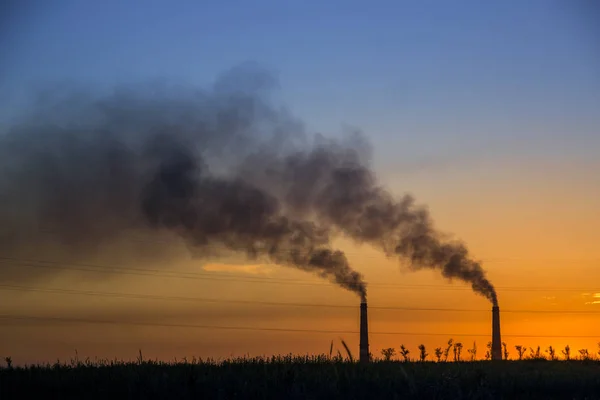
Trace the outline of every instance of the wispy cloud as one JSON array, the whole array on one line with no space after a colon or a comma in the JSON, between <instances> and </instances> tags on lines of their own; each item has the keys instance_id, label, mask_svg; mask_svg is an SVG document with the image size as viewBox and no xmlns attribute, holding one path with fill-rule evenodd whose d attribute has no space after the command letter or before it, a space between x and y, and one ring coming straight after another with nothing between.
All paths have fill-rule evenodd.
<instances>
[{"instance_id":1,"label":"wispy cloud","mask_svg":"<svg viewBox=\"0 0 600 400\"><path fill-rule=\"evenodd\" d=\"M210 272L225 272L240 273L258 275L266 275L271 274L272 270L269 266L261 264L235 264L213 263L203 265L203 270Z\"/></svg>"},{"instance_id":2,"label":"wispy cloud","mask_svg":"<svg viewBox=\"0 0 600 400\"><path fill-rule=\"evenodd\" d=\"M555 300L556 298L556 296L542 296L543 299L548 300Z\"/></svg>"},{"instance_id":3,"label":"wispy cloud","mask_svg":"<svg viewBox=\"0 0 600 400\"><path fill-rule=\"evenodd\" d=\"M600 292L595 292L597 293L582 293L582 297L597 299L600 299ZM600 304L600 300L589 300L591 301L587 301L583 304L589 305L593 305Z\"/></svg>"}]
</instances>

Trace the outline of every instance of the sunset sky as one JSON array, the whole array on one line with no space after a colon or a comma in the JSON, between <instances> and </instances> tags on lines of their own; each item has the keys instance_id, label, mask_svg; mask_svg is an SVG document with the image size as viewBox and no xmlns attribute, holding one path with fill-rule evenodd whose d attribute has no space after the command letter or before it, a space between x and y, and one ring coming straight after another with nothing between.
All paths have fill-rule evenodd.
<instances>
[{"instance_id":1,"label":"sunset sky","mask_svg":"<svg viewBox=\"0 0 600 400\"><path fill-rule=\"evenodd\" d=\"M11 7L0 22L0 130L10 125L9 119L23 107L31 90L48 83L81 82L96 88L149 79L165 79L193 85L209 85L222 71L244 62L253 61L271 70L279 83L278 97L312 131L335 136L348 126L360 128L373 144L373 161L380 180L397 196L410 193L429 207L438 229L464 241L476 259L481 260L498 292L503 337L513 358L515 345L585 348L596 354L600 340L600 111L600 30L593 23L598 10L583 1L529 0L492 2L476 1L240 1L62 1ZM0 266L19 264L24 271L40 269L40 260L59 271L34 282L0 282L0 356L11 356L16 364L74 357L135 359L140 348L146 357L161 359L328 352L332 339L341 351L341 337L358 353L358 297L310 274L285 267L248 262L239 257L213 260L193 260L181 242L171 239L179 261L166 266L141 253L145 271L136 273L117 254L104 257L101 265L118 269L114 274L83 271L87 266L61 264L61 260L7 259L0 253ZM481 357L491 336L491 304L461 282L448 282L434 271L413 271L366 245L358 245L341 238L337 243L368 282L371 352L406 344L415 356L423 342L431 353L452 338L470 348L475 340Z\"/></svg>"}]
</instances>

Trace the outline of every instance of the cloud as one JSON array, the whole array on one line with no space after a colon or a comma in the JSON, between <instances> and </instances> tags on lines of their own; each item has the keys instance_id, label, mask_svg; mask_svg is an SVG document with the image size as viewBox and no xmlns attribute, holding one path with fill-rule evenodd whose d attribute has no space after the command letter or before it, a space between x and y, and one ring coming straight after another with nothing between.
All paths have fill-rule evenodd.
<instances>
[{"instance_id":1,"label":"cloud","mask_svg":"<svg viewBox=\"0 0 600 400\"><path fill-rule=\"evenodd\" d=\"M590 297L594 299L600 299L600 292L595 292L597 293L582 293L582 296L585 297ZM600 300L594 300L590 301L587 301L583 304L589 305L600 304Z\"/></svg>"},{"instance_id":2,"label":"cloud","mask_svg":"<svg viewBox=\"0 0 600 400\"><path fill-rule=\"evenodd\" d=\"M261 264L235 264L213 263L203 265L203 270L210 272L229 272L249 274L258 275L268 275L272 273L272 270L269 266Z\"/></svg>"}]
</instances>

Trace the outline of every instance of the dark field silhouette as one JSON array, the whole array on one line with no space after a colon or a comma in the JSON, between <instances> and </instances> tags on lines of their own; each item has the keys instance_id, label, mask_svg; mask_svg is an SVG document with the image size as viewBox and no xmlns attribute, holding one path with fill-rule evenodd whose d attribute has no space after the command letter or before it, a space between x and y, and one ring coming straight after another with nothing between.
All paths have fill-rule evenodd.
<instances>
[{"instance_id":1,"label":"dark field silhouette","mask_svg":"<svg viewBox=\"0 0 600 400\"><path fill-rule=\"evenodd\" d=\"M430 362L375 361L365 366L338 356L277 356L270 358L242 358L223 361L201 360L168 363L142 360L141 354L136 362L73 360L69 363L19 368L4 368L0 370L0 397L4 399L24 398L99 399L114 398L207 399L400 399L600 399L600 361L550 361L546 360L451 362Z\"/></svg>"}]
</instances>

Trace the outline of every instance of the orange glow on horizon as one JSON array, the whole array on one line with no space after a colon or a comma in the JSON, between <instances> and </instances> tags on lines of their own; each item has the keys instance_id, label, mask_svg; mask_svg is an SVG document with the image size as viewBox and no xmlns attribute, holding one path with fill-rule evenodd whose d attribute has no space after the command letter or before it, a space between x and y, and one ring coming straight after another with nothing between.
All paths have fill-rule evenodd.
<instances>
[{"instance_id":1,"label":"orange glow on horizon","mask_svg":"<svg viewBox=\"0 0 600 400\"><path fill-rule=\"evenodd\" d=\"M2 315L17 314L70 319L111 321L116 324L88 324L59 321L50 322L1 320L0 341L5 347L1 350L18 363L69 359L77 349L80 356L134 359L139 348L150 358L221 357L283 353L328 353L331 340L341 350L339 339L344 339L358 355L358 324L359 300L354 294L302 271L259 262L197 261L186 256L164 271L181 273L177 278L153 274L138 276L121 275L103 279L93 279L84 272L71 272L26 285L84 291L151 295L157 298L80 295L22 290L2 290ZM573 179L568 191L536 173L518 175L510 180L497 169L491 169L489 180L480 181L479 171L444 172L403 178L403 187L410 187L420 203L428 204L439 229L465 241L476 260L480 260L497 289L500 305L502 334L512 359L516 356L515 345L563 349L568 343L574 356L581 347L596 355L600 340L600 267L600 236L595 227L600 226L600 212L592 199L600 198L600 189L589 189ZM379 355L381 348L407 346L415 357L420 343L425 344L432 360L435 347L443 347L450 338L463 343L463 358L468 357L467 349L476 341L478 359L484 356L486 343L491 340L491 305L462 282L447 282L435 271L412 271L368 246L357 245L341 238L334 244L346 252L352 266L364 274L368 287L370 341L372 354ZM183 325L290 329L299 331L222 330L187 327ZM233 303L176 299L180 297L213 300L242 301ZM258 303L316 304L320 306L268 305ZM150 323L154 326L127 325L132 322ZM342 331L347 333L305 332L301 331ZM405 309L384 310L377 307L401 307ZM345 305L349 308L325 307L321 305ZM515 173L508 167L504 174Z\"/></svg>"}]
</instances>

